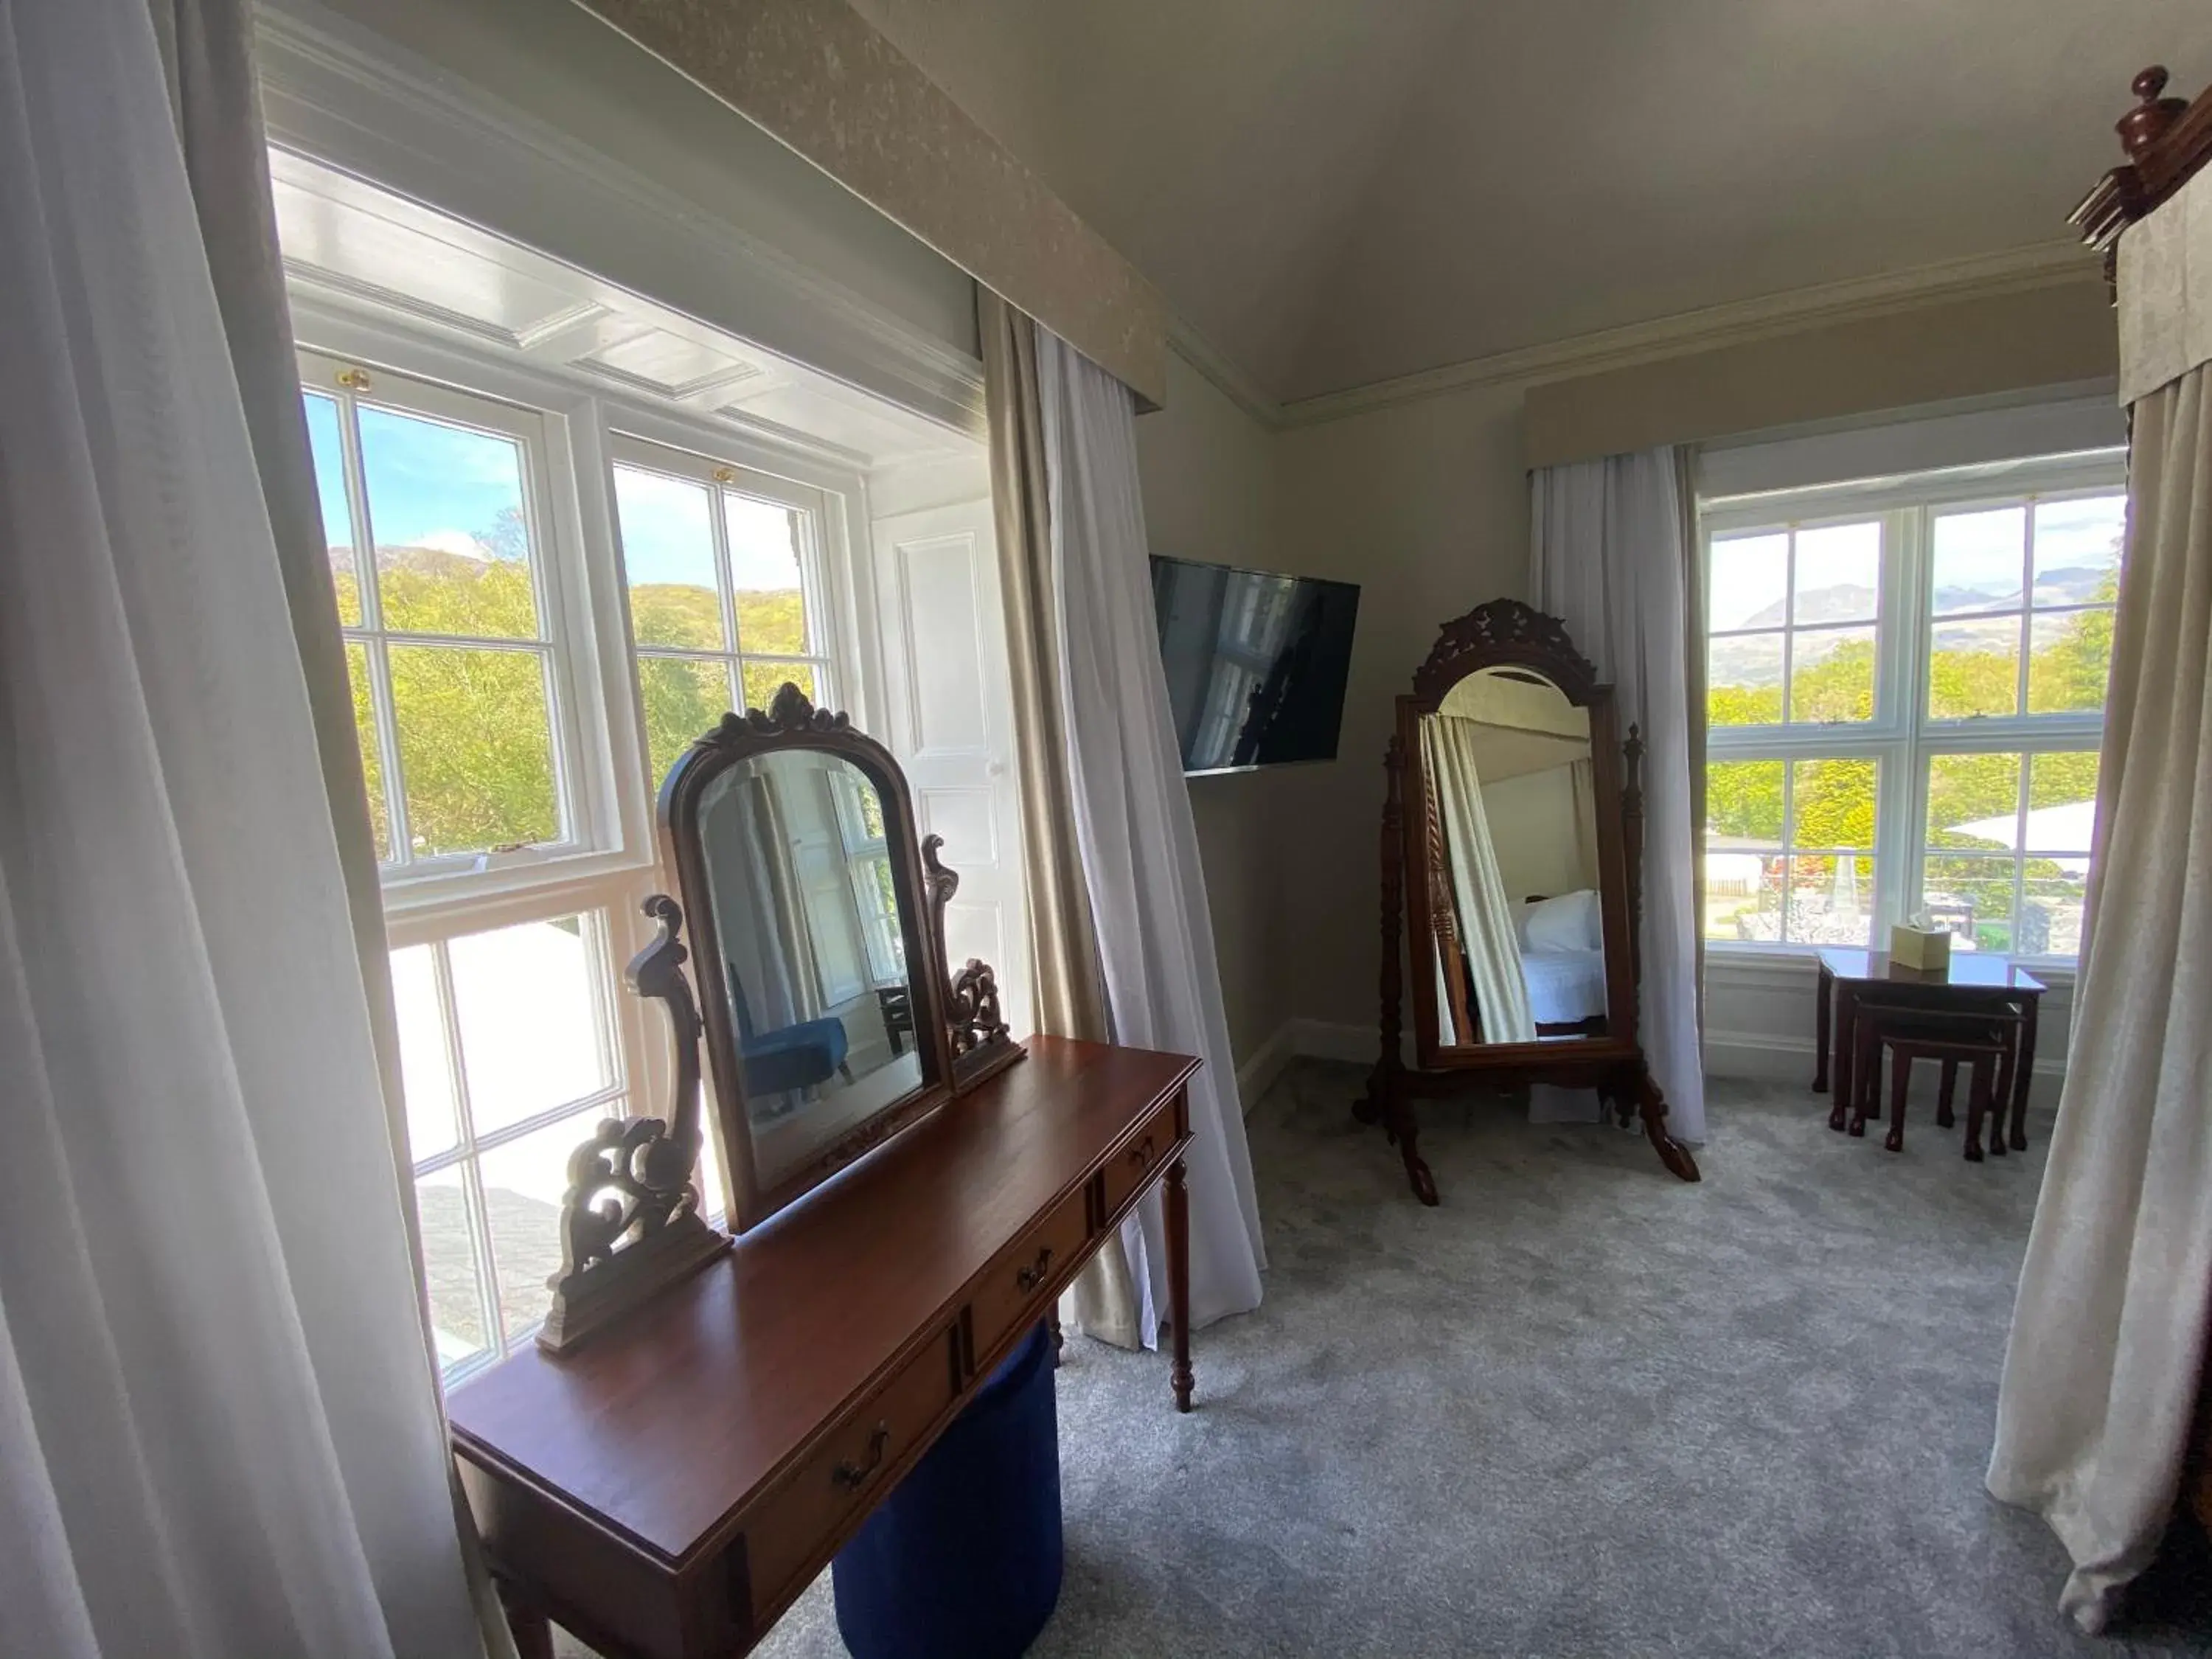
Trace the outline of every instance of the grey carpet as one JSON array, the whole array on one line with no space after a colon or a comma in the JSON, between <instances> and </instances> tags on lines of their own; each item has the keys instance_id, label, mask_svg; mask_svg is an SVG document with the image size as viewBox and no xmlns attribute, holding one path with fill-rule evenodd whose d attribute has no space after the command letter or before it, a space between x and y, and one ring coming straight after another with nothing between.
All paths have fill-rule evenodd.
<instances>
[{"instance_id":1,"label":"grey carpet","mask_svg":"<svg viewBox=\"0 0 2212 1659\"><path fill-rule=\"evenodd\" d=\"M2212 1651L2169 1630L2092 1643L2056 1613L2065 1558L2040 1521L1996 1504L1982 1488L2003 1337L2042 1160L2037 1151L1972 1166L1923 1104L1899 1156L1825 1128L1825 1101L1791 1087L1716 1084L1702 1186L1667 1177L1639 1136L1602 1128L1532 1128L1501 1103L1425 1104L1424 1142L1444 1197L1434 1212L1413 1202L1380 1134L1349 1122L1356 1068L1301 1061L1260 1103L1250 1127L1271 1264L1262 1310L1199 1334L1196 1413L1171 1413L1164 1361L1073 1341L1058 1379L1066 1538L1066 1583L1036 1656L1497 1655L2022 1656ZM841 1655L825 1572L758 1651L781 1659Z\"/></svg>"}]
</instances>

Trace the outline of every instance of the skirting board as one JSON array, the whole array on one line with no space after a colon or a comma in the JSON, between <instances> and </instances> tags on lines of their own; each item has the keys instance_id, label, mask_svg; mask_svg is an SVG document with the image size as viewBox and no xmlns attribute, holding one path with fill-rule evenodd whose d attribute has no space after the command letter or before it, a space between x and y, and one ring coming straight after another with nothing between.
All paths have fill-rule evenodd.
<instances>
[{"instance_id":1,"label":"skirting board","mask_svg":"<svg viewBox=\"0 0 2212 1659\"><path fill-rule=\"evenodd\" d=\"M1310 1057L1370 1065L1376 1054L1376 1034L1372 1026L1305 1018L1286 1020L1238 1066L1237 1082L1244 1111L1248 1114L1294 1057ZM1809 1084L1814 1065L1814 1043L1810 1038L1747 1032L1709 1031L1705 1046L1705 1069L1709 1077ZM2040 1109L2055 1107L2065 1073L2063 1062L2046 1056L2036 1064L2030 1097ZM1406 1043L1407 1063L1411 1062L1410 1039Z\"/></svg>"}]
</instances>

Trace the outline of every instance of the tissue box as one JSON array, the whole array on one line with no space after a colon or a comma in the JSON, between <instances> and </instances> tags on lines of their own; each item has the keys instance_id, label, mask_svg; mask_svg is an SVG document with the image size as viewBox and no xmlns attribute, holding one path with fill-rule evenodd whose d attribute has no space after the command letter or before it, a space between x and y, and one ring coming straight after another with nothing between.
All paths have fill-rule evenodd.
<instances>
[{"instance_id":1,"label":"tissue box","mask_svg":"<svg viewBox=\"0 0 2212 1659\"><path fill-rule=\"evenodd\" d=\"M1925 971L1942 971L1948 969L1953 936L1948 929L1938 927L1923 928L1909 924L1897 924L1892 927L1889 952L1892 963Z\"/></svg>"}]
</instances>

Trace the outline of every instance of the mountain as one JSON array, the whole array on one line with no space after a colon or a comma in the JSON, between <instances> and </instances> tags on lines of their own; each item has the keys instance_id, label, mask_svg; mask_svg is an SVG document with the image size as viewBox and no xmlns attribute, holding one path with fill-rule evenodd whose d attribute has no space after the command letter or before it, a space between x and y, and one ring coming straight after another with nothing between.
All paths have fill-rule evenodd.
<instances>
[{"instance_id":1,"label":"mountain","mask_svg":"<svg viewBox=\"0 0 2212 1659\"><path fill-rule=\"evenodd\" d=\"M1796 621L1801 624L1871 619L1876 609L1877 593L1872 587L1845 583L1798 592ZM1745 629L1779 628L1790 620L1785 600L1778 600L1735 625Z\"/></svg>"}]
</instances>

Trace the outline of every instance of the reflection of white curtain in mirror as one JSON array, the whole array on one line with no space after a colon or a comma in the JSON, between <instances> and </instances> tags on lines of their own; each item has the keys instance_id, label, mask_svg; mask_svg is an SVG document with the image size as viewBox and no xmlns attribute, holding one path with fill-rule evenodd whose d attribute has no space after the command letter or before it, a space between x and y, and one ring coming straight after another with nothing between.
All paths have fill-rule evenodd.
<instances>
[{"instance_id":1,"label":"reflection of white curtain in mirror","mask_svg":"<svg viewBox=\"0 0 2212 1659\"><path fill-rule=\"evenodd\" d=\"M1420 719L1423 770L1439 806L1464 955L1473 987L1480 1041L1493 1042L1534 1042L1537 1037L1528 1005L1511 908L1499 874L1482 801L1472 739L1474 723L1449 716L1431 714Z\"/></svg>"},{"instance_id":2,"label":"reflection of white curtain in mirror","mask_svg":"<svg viewBox=\"0 0 2212 1659\"><path fill-rule=\"evenodd\" d=\"M1600 888L1593 762L1587 757L1571 763L1571 816L1577 843L1576 851L1583 888L1593 890Z\"/></svg>"},{"instance_id":3,"label":"reflection of white curtain in mirror","mask_svg":"<svg viewBox=\"0 0 2212 1659\"><path fill-rule=\"evenodd\" d=\"M724 860L718 872L717 909L720 911L729 891L750 914L750 928L732 928L728 915L720 916L725 951L748 958L738 963L739 985L731 988L748 1003L740 1026L749 1024L755 1031L777 1030L819 1016L822 1006L811 940L775 776L756 774L742 780L739 802L750 844L750 857Z\"/></svg>"}]
</instances>

